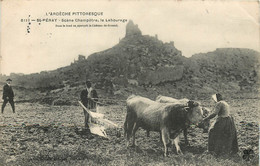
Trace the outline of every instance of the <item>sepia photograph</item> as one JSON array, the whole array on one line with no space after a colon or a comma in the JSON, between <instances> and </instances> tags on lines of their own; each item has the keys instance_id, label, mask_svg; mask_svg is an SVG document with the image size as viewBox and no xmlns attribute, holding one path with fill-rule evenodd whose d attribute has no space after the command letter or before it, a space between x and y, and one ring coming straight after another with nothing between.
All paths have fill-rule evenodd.
<instances>
[{"instance_id":1,"label":"sepia photograph","mask_svg":"<svg viewBox=\"0 0 260 166\"><path fill-rule=\"evenodd\" d=\"M0 0L0 7L0 126L0 165L15 166L41 165L96 166L110 165L114 166L135 165L160 166L165 165L188 166L259 166L260 63L259 2L255 0L219 0L178 0L174 1L162 0L96 0L12 0Z\"/></svg>"}]
</instances>

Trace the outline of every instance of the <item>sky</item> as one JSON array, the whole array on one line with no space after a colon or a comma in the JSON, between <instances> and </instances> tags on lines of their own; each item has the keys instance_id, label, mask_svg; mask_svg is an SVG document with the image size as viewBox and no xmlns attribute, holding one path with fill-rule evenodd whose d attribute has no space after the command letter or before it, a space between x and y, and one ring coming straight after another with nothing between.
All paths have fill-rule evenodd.
<instances>
[{"instance_id":1,"label":"sky","mask_svg":"<svg viewBox=\"0 0 260 166\"><path fill-rule=\"evenodd\" d=\"M204 53L213 51L217 48L224 48L228 47L237 48L249 48L259 51L259 6L257 1L240 2L234 1L159 1L155 0L151 1L144 0L112 1L106 1L100 0L96 1L66 0L49 0L23 1L18 0L8 1L1 1L0 52L2 59L0 66L1 74L22 73L26 74L49 70L54 70L60 67L67 66L76 59L79 54L86 56L112 47L118 43L125 35L125 27L128 22L110 23L111 24L117 24L117 27L56 27L56 25L84 25L93 23L58 22L43 22L29 21L32 23L21 21L21 19L55 19L59 20L64 19L123 19L132 20L140 29L143 35L158 35L158 39L164 42L174 41L175 47L180 50L184 56L189 57L197 53ZM71 14L74 12L103 12L103 16L76 16ZM70 12L71 16L49 16L50 12ZM107 24L98 22L99 25Z\"/></svg>"}]
</instances>

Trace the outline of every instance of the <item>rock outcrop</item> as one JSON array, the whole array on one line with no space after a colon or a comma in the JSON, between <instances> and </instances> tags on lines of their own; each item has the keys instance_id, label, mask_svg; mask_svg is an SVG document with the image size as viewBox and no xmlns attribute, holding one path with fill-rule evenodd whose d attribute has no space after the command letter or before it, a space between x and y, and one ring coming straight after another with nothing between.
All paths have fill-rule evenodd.
<instances>
[{"instance_id":1,"label":"rock outcrop","mask_svg":"<svg viewBox=\"0 0 260 166\"><path fill-rule=\"evenodd\" d=\"M127 84L127 80L132 79L137 81L139 85L146 85L150 84L155 85L165 82L180 80L182 78L184 69L181 65L181 60L177 60L182 58L181 51L175 48L173 42L165 43L159 40L155 37L146 35L142 35L142 33L137 26L130 20L126 27L126 36L116 45L112 48L92 55L88 57L87 62L88 63L86 71L88 76L97 81L104 82L103 79L113 79L115 84Z\"/></svg>"},{"instance_id":2,"label":"rock outcrop","mask_svg":"<svg viewBox=\"0 0 260 166\"><path fill-rule=\"evenodd\" d=\"M132 20L130 20L126 26L126 33L125 37L134 36L138 35L142 35L142 33L140 29L139 30L138 25L134 24Z\"/></svg>"}]
</instances>

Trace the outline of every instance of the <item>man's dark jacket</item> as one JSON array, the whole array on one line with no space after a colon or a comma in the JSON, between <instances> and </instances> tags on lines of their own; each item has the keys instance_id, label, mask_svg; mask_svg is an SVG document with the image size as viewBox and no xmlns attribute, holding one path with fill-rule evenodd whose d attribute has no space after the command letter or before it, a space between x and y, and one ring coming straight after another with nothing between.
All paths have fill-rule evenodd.
<instances>
[{"instance_id":1,"label":"man's dark jacket","mask_svg":"<svg viewBox=\"0 0 260 166\"><path fill-rule=\"evenodd\" d=\"M3 91L3 98L4 100L8 98L7 97L10 99L13 99L14 97L14 93L11 86L10 86L6 84L5 86L4 84Z\"/></svg>"},{"instance_id":2,"label":"man's dark jacket","mask_svg":"<svg viewBox=\"0 0 260 166\"><path fill-rule=\"evenodd\" d=\"M96 90L93 89L91 92L91 94L92 92L91 97L95 99L92 99L88 98L88 93L87 89L86 89L82 91L80 97L82 102L85 107L91 109L96 108L96 102L99 100L97 99L98 97Z\"/></svg>"}]
</instances>

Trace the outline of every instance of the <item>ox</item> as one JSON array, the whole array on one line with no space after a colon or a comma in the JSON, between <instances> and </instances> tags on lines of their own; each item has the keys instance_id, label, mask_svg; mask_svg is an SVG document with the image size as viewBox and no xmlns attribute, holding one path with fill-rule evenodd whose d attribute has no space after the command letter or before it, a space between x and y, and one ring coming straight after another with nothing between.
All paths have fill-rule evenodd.
<instances>
[{"instance_id":1,"label":"ox","mask_svg":"<svg viewBox=\"0 0 260 166\"><path fill-rule=\"evenodd\" d=\"M181 99L177 99L170 97L159 95L156 99L157 102L164 103L169 103L189 105L188 104L189 99L185 98ZM199 123L197 127L202 128L204 133L208 132L209 127L210 123L210 120L206 120L208 121L203 121ZM187 130L189 127L190 126L186 126L188 127L183 129L183 133L185 141L185 144L188 145L189 145L189 142L187 136ZM209 110L207 108L203 107L202 106L203 113L203 117L207 117L209 113ZM149 136L149 131L147 131L147 136Z\"/></svg>"},{"instance_id":2,"label":"ox","mask_svg":"<svg viewBox=\"0 0 260 166\"><path fill-rule=\"evenodd\" d=\"M203 113L201 108L197 102L191 101L188 102L188 107L182 104L162 103L156 102L144 97L138 96L130 96L127 100L127 113L126 118L124 123L125 135L127 139L127 146L129 146L130 137L133 136L133 146L135 146L135 134L138 128L140 127L146 130L150 131L154 131L161 132L163 144L164 144L164 155L167 156L168 154L168 148L170 144L170 141L175 144L176 149L178 154L182 154L181 150L179 146L179 135L182 130L191 123L195 123L196 124L203 120Z\"/></svg>"},{"instance_id":3,"label":"ox","mask_svg":"<svg viewBox=\"0 0 260 166\"><path fill-rule=\"evenodd\" d=\"M185 98L181 99L177 99L170 97L159 95L156 99L157 102L164 103L171 103L188 105L189 99ZM206 117L208 116L209 112L210 112L208 108L204 107L202 107L203 112L203 116Z\"/></svg>"},{"instance_id":4,"label":"ox","mask_svg":"<svg viewBox=\"0 0 260 166\"><path fill-rule=\"evenodd\" d=\"M168 103L183 104L188 104L189 99L185 98L181 99L177 99L165 96L163 96L159 95L156 99L157 102L164 103Z\"/></svg>"}]
</instances>

